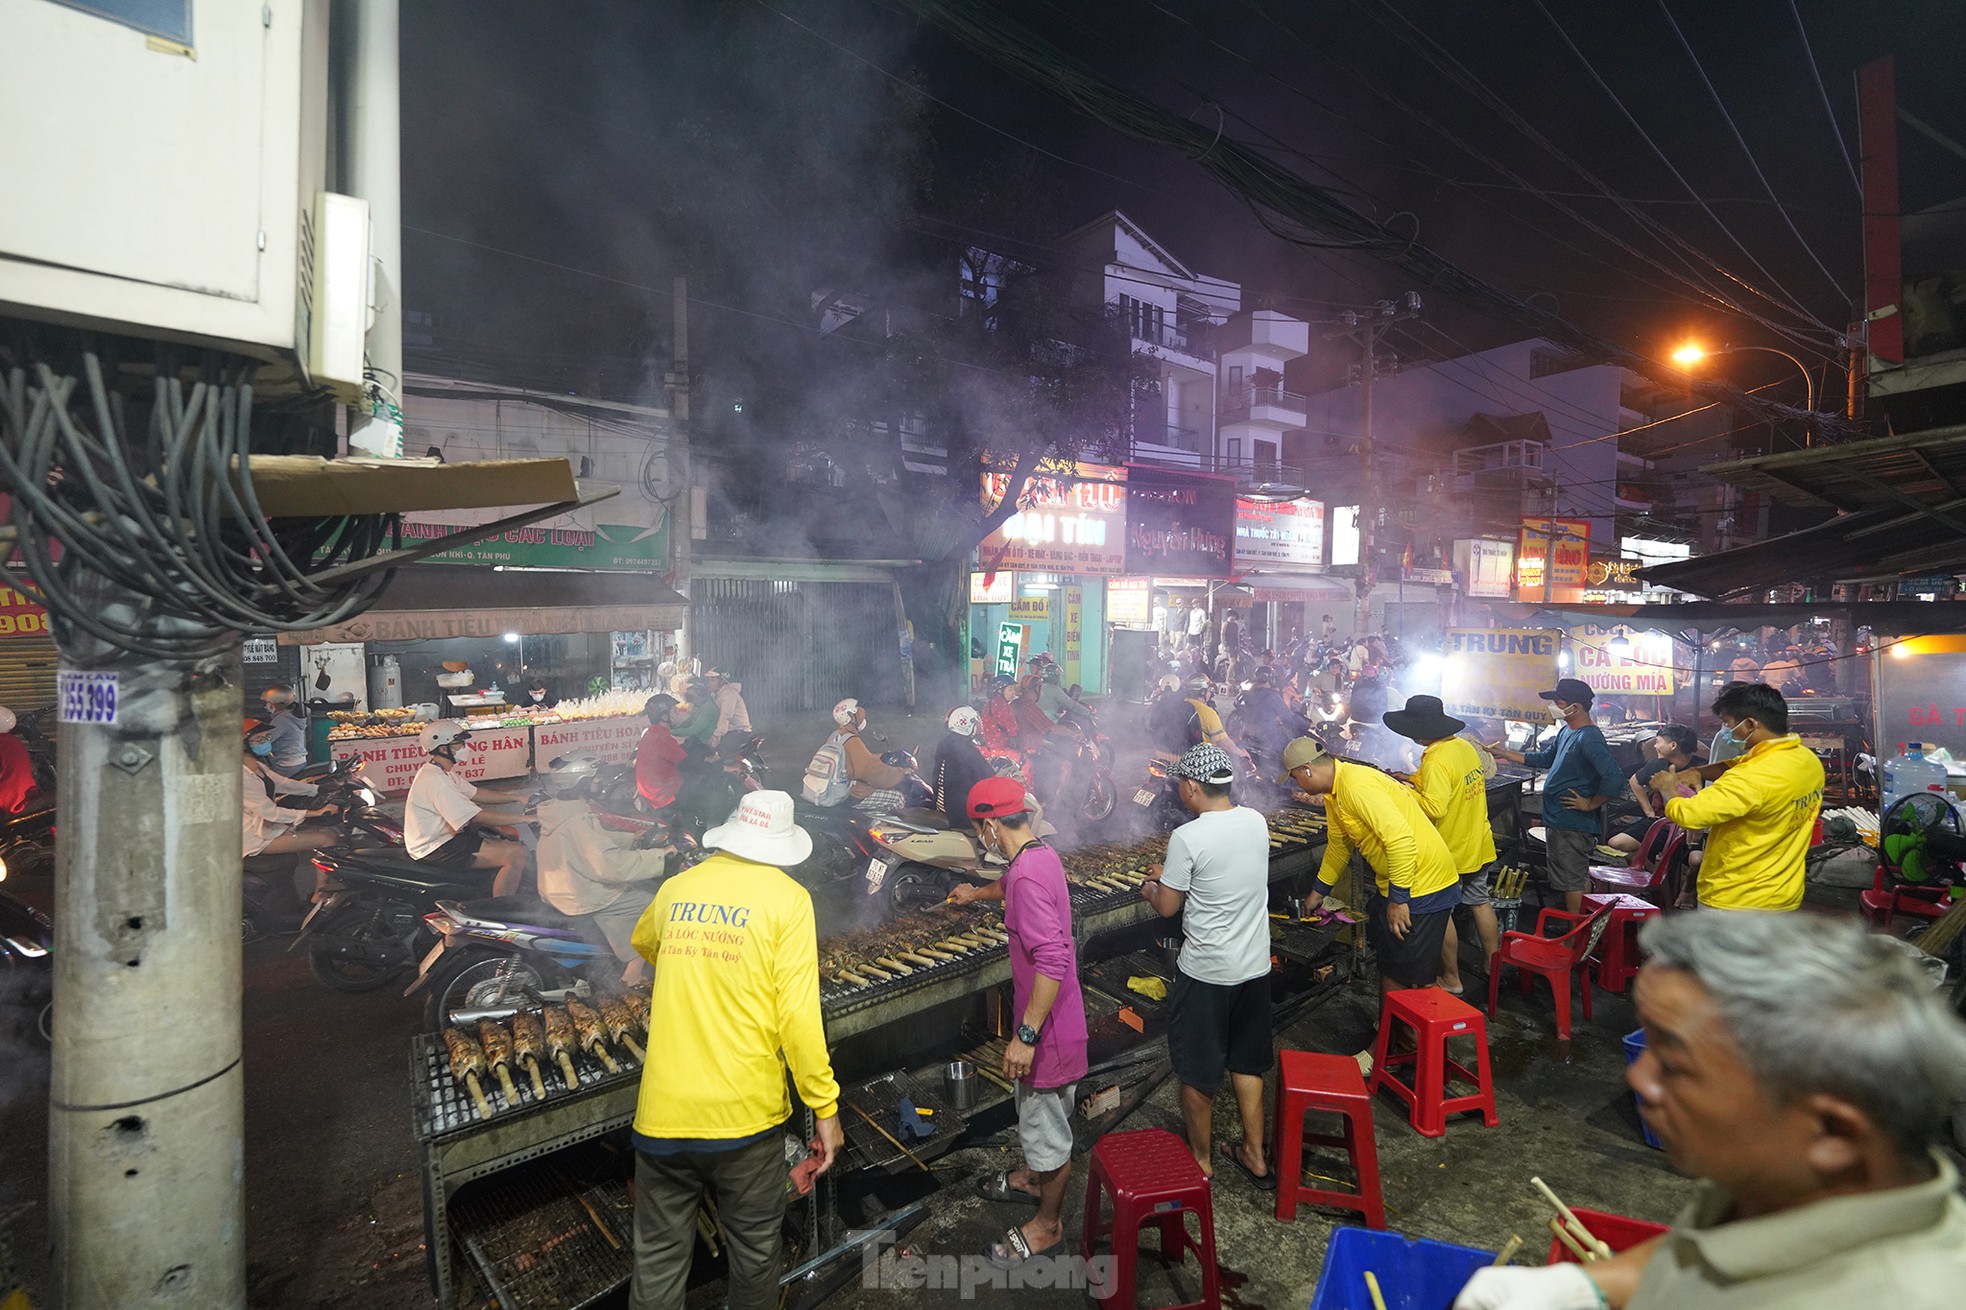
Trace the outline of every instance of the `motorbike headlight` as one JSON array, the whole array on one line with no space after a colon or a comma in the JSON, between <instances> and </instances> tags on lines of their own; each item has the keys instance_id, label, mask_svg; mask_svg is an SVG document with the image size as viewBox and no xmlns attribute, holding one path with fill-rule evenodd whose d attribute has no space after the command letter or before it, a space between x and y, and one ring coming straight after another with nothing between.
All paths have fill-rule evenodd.
<instances>
[{"instance_id":1,"label":"motorbike headlight","mask_svg":"<svg viewBox=\"0 0 1966 1310\"><path fill-rule=\"evenodd\" d=\"M377 801L376 795L371 789L364 787L359 790L357 794L362 804L366 807L373 807Z\"/></svg>"},{"instance_id":2,"label":"motorbike headlight","mask_svg":"<svg viewBox=\"0 0 1966 1310\"><path fill-rule=\"evenodd\" d=\"M0 882L4 882L7 875L7 865L4 857L0 857Z\"/></svg>"}]
</instances>

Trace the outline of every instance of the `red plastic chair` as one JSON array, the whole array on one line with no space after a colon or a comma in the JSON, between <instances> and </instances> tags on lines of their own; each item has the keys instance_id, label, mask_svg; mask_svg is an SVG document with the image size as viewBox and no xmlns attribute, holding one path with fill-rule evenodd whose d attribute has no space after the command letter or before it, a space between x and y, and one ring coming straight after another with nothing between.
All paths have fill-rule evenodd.
<instances>
[{"instance_id":1,"label":"red plastic chair","mask_svg":"<svg viewBox=\"0 0 1966 1310\"><path fill-rule=\"evenodd\" d=\"M1386 1226L1370 1094L1355 1058L1285 1049L1280 1053L1273 1135L1272 1169L1279 1174L1275 1218L1293 1222L1299 1205L1310 1204L1361 1211L1368 1226L1384 1230ZM1346 1149L1358 1181L1355 1190L1321 1189L1304 1185L1303 1155L1306 1144ZM1306 1132L1305 1119L1313 1111L1339 1116L1342 1130L1336 1134Z\"/></svg>"},{"instance_id":2,"label":"red plastic chair","mask_svg":"<svg viewBox=\"0 0 1966 1310\"><path fill-rule=\"evenodd\" d=\"M1592 954L1610 920L1609 907L1602 907L1582 916L1547 907L1541 911L1534 934L1512 931L1504 933L1491 967L1487 1014L1495 1017L1503 969L1512 965L1517 968L1520 991L1530 991L1532 973L1548 979L1555 1003L1558 1038L1567 1042L1571 1037L1571 979L1576 975L1581 987L1584 1019L1592 1018L1590 971L1593 965ZM1553 922L1575 925L1560 937L1551 938L1544 935L1546 927Z\"/></svg>"},{"instance_id":3,"label":"red plastic chair","mask_svg":"<svg viewBox=\"0 0 1966 1310\"><path fill-rule=\"evenodd\" d=\"M1592 865L1589 871L1592 892L1606 894L1624 894L1640 896L1657 903L1677 862L1685 860L1688 849L1688 837L1685 830L1668 819L1660 818L1653 822L1641 844L1626 866Z\"/></svg>"},{"instance_id":4,"label":"red plastic chair","mask_svg":"<svg viewBox=\"0 0 1966 1310\"><path fill-rule=\"evenodd\" d=\"M1109 1241L1113 1262L1109 1282L1095 1283L1088 1289L1097 1303L1115 1310L1132 1310L1136 1301L1139 1232L1150 1225L1158 1231L1162 1257L1172 1261L1193 1254L1199 1263L1200 1299L1166 1310L1220 1310L1220 1292L1209 1183L1183 1140L1160 1128L1107 1134L1095 1144L1089 1162L1082 1233L1081 1255L1091 1260L1098 1244ZM1192 1231L1187 1219L1191 1214L1197 1219Z\"/></svg>"},{"instance_id":5,"label":"red plastic chair","mask_svg":"<svg viewBox=\"0 0 1966 1310\"><path fill-rule=\"evenodd\" d=\"M1584 897L1584 904L1593 909L1603 907L1609 911L1609 921L1596 954L1596 973L1598 985L1608 992L1620 993L1637 976L1644 956L1637 940L1644 924L1664 913L1660 906L1635 896L1620 894L1591 894Z\"/></svg>"},{"instance_id":6,"label":"red plastic chair","mask_svg":"<svg viewBox=\"0 0 1966 1310\"><path fill-rule=\"evenodd\" d=\"M1949 908L1945 886L1928 887L1891 881L1881 861L1874 877L1873 888L1859 893L1863 915L1874 930L1890 932L1896 916L1901 915L1930 920L1942 917Z\"/></svg>"}]
</instances>

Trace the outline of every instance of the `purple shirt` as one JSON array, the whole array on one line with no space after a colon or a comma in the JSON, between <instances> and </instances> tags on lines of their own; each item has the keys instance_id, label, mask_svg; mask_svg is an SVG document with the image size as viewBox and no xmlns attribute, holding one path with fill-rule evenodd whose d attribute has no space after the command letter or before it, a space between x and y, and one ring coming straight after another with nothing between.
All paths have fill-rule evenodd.
<instances>
[{"instance_id":1,"label":"purple shirt","mask_svg":"<svg viewBox=\"0 0 1966 1310\"><path fill-rule=\"evenodd\" d=\"M1085 1077L1085 997L1079 993L1079 957L1071 939L1071 892L1066 885L1066 867L1052 848L1033 842L1017 855L1003 876L1003 924L1011 933L1011 990L1014 1021L1021 1024L1030 1001L1030 983L1040 974L1058 980L1058 997L1038 1034L1038 1051L1023 1082L1031 1088L1060 1088Z\"/></svg>"},{"instance_id":2,"label":"purple shirt","mask_svg":"<svg viewBox=\"0 0 1966 1310\"><path fill-rule=\"evenodd\" d=\"M1047 846L1033 842L1018 854L1003 876L1005 896L1005 925L1010 937L1009 952L1013 978L1014 1020L1021 1024L1030 1000L1035 976L1040 973L1061 983L1059 993L1040 1032L1030 1073L1023 1081L1033 1089L1057 1088L1075 1082L1087 1073L1087 1025L1076 965L1076 949L1072 938L1069 890L1058 854Z\"/></svg>"}]
</instances>

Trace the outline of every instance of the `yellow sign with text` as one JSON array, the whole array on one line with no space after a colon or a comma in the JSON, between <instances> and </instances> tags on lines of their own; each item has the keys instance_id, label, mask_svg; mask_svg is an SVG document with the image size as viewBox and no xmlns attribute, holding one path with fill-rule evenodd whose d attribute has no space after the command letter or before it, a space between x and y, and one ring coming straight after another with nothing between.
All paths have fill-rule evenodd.
<instances>
[{"instance_id":1,"label":"yellow sign with text","mask_svg":"<svg viewBox=\"0 0 1966 1310\"><path fill-rule=\"evenodd\" d=\"M1446 654L1440 693L1446 711L1454 716L1541 722L1549 717L1550 704L1540 699L1539 693L1554 687L1558 674L1557 661L1561 632L1548 629L1454 629L1446 632Z\"/></svg>"}]
</instances>

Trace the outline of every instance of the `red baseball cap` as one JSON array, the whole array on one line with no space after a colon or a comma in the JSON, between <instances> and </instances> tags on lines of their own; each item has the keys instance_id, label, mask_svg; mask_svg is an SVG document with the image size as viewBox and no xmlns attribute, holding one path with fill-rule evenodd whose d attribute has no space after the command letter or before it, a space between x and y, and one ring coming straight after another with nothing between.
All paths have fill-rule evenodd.
<instances>
[{"instance_id":1,"label":"red baseball cap","mask_svg":"<svg viewBox=\"0 0 1966 1310\"><path fill-rule=\"evenodd\" d=\"M1027 812L1025 789L1020 781L1008 777L995 776L978 781L971 789L967 798L967 813L970 818L1000 818Z\"/></svg>"}]
</instances>

